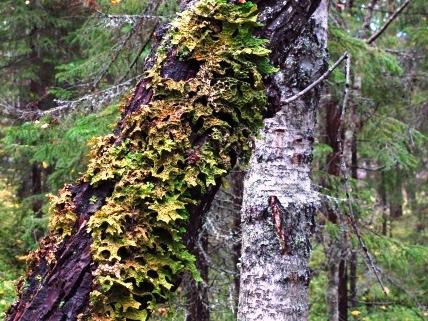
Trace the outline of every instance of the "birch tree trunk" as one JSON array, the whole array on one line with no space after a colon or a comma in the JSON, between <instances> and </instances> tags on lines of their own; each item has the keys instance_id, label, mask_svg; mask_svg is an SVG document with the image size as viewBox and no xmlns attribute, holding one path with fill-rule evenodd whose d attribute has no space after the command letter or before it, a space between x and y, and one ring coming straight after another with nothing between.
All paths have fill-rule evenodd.
<instances>
[{"instance_id":1,"label":"birch tree trunk","mask_svg":"<svg viewBox=\"0 0 428 321\"><path fill-rule=\"evenodd\" d=\"M298 321L306 320L308 316L308 288L310 277L308 262L310 251L309 237L314 224L313 217L318 198L311 185L311 165L317 107L319 102L320 88L315 89L307 95L290 104L282 103L286 98L302 90L324 72L326 67L326 57L327 3L323 0L316 13L301 35L291 48L286 46L283 50L291 53L281 63L282 70L273 77L268 93L275 108L280 110L274 117L265 120L265 127L256 144L244 186L244 196L242 218L242 243L241 278L238 320L243 321Z\"/></svg>"}]
</instances>

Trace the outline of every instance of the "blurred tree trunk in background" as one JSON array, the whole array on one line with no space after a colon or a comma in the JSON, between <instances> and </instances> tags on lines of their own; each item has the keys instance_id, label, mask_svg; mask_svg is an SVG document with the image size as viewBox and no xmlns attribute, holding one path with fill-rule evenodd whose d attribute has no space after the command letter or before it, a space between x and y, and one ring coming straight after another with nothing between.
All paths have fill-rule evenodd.
<instances>
[{"instance_id":1,"label":"blurred tree trunk in background","mask_svg":"<svg viewBox=\"0 0 428 321\"><path fill-rule=\"evenodd\" d=\"M209 287L208 283L209 281L209 263L207 255L208 251L208 235L207 231L201 228L199 233L196 237L195 245L192 251L196 258L196 266L202 279L202 282L197 282L190 273L187 272L182 282L187 301L186 306L186 314L185 321L210 321L210 308L208 295Z\"/></svg>"},{"instance_id":2,"label":"blurred tree trunk in background","mask_svg":"<svg viewBox=\"0 0 428 321\"><path fill-rule=\"evenodd\" d=\"M390 219L394 220L398 219L403 216L403 201L404 203L403 194L403 171L397 166L394 170L389 173L389 181L390 195L389 199Z\"/></svg>"}]
</instances>

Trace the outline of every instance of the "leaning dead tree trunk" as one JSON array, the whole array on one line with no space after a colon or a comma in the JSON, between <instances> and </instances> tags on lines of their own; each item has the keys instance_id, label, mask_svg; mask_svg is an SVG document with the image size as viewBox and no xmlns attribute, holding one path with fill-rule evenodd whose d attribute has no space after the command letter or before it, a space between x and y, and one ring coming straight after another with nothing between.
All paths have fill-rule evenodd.
<instances>
[{"instance_id":1,"label":"leaning dead tree trunk","mask_svg":"<svg viewBox=\"0 0 428 321\"><path fill-rule=\"evenodd\" d=\"M92 142L89 167L83 177L74 184L66 186L52 202L51 232L42 242L39 249L29 256L29 270L25 282L21 283L18 302L11 308L5 320L9 321L128 320L146 320L167 298L178 285L183 272L192 270L196 276L194 258L187 248L192 248L203 215L207 210L224 176L232 169L238 157L248 158L250 151L249 143L260 127L268 102L264 87L276 82L263 79L276 70L269 62L270 51L264 47L268 42L272 51L272 61L282 67L288 52L284 50L299 34L318 1L260 1L260 11L266 24L263 30L257 22L257 8L253 3L242 1L234 3L223 0L203 0L192 2L189 8L167 28L161 28L157 33L159 40L157 51L147 62L145 76L123 107L122 116L113 133ZM257 32L267 37L266 41L253 35Z\"/></svg>"},{"instance_id":2,"label":"leaning dead tree trunk","mask_svg":"<svg viewBox=\"0 0 428 321\"><path fill-rule=\"evenodd\" d=\"M268 86L268 95L280 111L274 117L265 120L265 126L260 139L256 140L256 148L250 162L250 168L245 182L242 221L242 239L241 280L238 321L302 321L308 318L308 288L310 277L308 262L310 251L309 237L314 223L313 219L317 198L311 184L311 164L317 108L320 94L320 88L315 89L303 97L289 104L282 103L289 97L301 91L319 77L326 69L326 58L327 4L323 0L318 10L297 41L290 48L286 42L282 51L291 53L281 62L282 70L273 76ZM282 25L287 25L287 12L284 12ZM269 21L269 15L262 16L262 21Z\"/></svg>"}]
</instances>

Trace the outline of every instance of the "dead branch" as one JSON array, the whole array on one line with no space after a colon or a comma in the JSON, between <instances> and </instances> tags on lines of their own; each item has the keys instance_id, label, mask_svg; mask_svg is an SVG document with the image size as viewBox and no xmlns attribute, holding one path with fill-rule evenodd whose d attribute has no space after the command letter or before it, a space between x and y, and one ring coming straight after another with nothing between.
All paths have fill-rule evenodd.
<instances>
[{"instance_id":1,"label":"dead branch","mask_svg":"<svg viewBox=\"0 0 428 321\"><path fill-rule=\"evenodd\" d=\"M90 112L97 112L103 108L103 107L117 99L123 95L137 82L138 78L133 78L114 86L112 86L104 90L85 95L75 100L54 100L56 106L48 110L33 109L33 110L26 109L15 107L11 104L5 101L0 101L0 108L1 106L0 114L10 118L18 119L23 121L36 120L44 116L63 117L79 110L87 113Z\"/></svg>"},{"instance_id":2,"label":"dead branch","mask_svg":"<svg viewBox=\"0 0 428 321\"><path fill-rule=\"evenodd\" d=\"M159 21L155 23L151 29L150 33L146 37L145 41L140 48L139 52L138 53L135 57L131 64L129 66L126 72L119 82L120 82L124 81L127 77L129 73L136 64L138 61L138 60L143 53L144 51L147 47L152 37L156 31L159 25Z\"/></svg>"},{"instance_id":3,"label":"dead branch","mask_svg":"<svg viewBox=\"0 0 428 321\"><path fill-rule=\"evenodd\" d=\"M167 21L168 17L153 15L149 14L133 15L112 15L96 10L97 13L104 26L108 28L119 28L126 24L136 25L139 20L143 19L146 21Z\"/></svg>"},{"instance_id":4,"label":"dead branch","mask_svg":"<svg viewBox=\"0 0 428 321\"><path fill-rule=\"evenodd\" d=\"M107 74L110 69L117 60L120 54L126 45L132 38L143 26L146 20L147 16L153 17L155 16L150 15L155 12L163 0L159 1L155 1L149 5L143 14L138 16L137 20L133 25L131 30L118 46L113 50L112 55L112 59L110 60L94 82L92 90L96 89L101 81ZM156 26L159 22L159 19L157 18L152 20Z\"/></svg>"}]
</instances>

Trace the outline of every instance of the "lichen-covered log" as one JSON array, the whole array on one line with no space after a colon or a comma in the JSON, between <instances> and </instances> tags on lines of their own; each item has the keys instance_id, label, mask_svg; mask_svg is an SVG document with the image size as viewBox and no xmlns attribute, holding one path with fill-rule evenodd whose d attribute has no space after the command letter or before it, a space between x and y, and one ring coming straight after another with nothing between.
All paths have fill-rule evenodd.
<instances>
[{"instance_id":1,"label":"lichen-covered log","mask_svg":"<svg viewBox=\"0 0 428 321\"><path fill-rule=\"evenodd\" d=\"M265 120L265 126L260 137L256 142L256 146L244 184L244 193L241 228L242 232L241 278L238 317L238 321L303 321L308 319L308 287L311 275L308 265L310 250L309 242L317 200L316 194L311 183L311 166L316 120L316 112L320 95L320 87L289 104L283 102L309 85L325 72L327 59L326 50L327 3L323 0L317 12L297 41L283 50L290 53L281 65L281 71L272 76L267 88L268 97L275 101L280 109L274 117ZM266 19L262 14L261 19Z\"/></svg>"},{"instance_id":2,"label":"lichen-covered log","mask_svg":"<svg viewBox=\"0 0 428 321\"><path fill-rule=\"evenodd\" d=\"M260 1L260 11L266 16L264 28L257 21L258 6L250 2L229 3L225 0L202 0L195 3L172 23L168 31L160 30L163 37L156 54L148 61L145 77L123 107L121 120L112 134L92 142L89 168L76 184L66 186L52 201L51 232L30 257L27 279L21 283L19 300L10 310L6 320L146 320L177 286L182 272L190 270L197 276L194 266L194 258L187 249L201 221L201 214L206 211L224 176L232 169L238 157L248 158L250 153L250 140L260 127L268 105L264 83L270 80L265 77L275 71L268 59L270 52L265 46L269 43L272 53L272 61L280 66L288 54L282 49L295 38L316 6L316 1ZM266 40L253 35L262 31Z\"/></svg>"}]
</instances>

